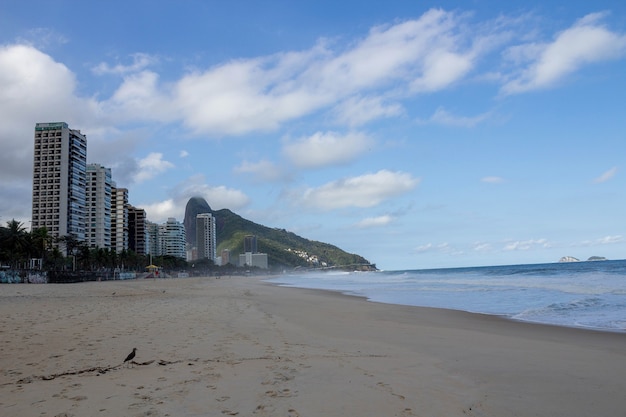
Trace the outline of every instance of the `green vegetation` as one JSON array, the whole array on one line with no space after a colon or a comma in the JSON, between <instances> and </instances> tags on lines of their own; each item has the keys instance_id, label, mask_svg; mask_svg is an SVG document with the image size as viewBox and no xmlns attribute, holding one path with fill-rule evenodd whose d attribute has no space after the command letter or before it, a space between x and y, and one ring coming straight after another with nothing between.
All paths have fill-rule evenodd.
<instances>
[{"instance_id":1,"label":"green vegetation","mask_svg":"<svg viewBox=\"0 0 626 417\"><path fill-rule=\"evenodd\" d=\"M71 235L53 239L46 228L37 228L28 233L22 223L15 220L8 221L6 227L0 226L0 265L16 270L37 269L49 271L84 271L91 272L120 270L131 271L143 271L150 262L149 256L136 254L132 251L117 252L107 248L91 248L84 242ZM227 209L212 212L216 218L218 255L225 249L229 249L234 258L244 252L244 238L248 235L256 235L259 252L268 254L268 261L270 269L278 270L296 268L331 268L369 270L376 268L369 261L358 255L348 253L332 245L306 239L286 230L266 227L247 220ZM183 259L170 256L152 257L152 263L168 270L186 270L198 273L223 273L234 269L232 265L218 267L208 260L188 263Z\"/></svg>"},{"instance_id":2,"label":"green vegetation","mask_svg":"<svg viewBox=\"0 0 626 417\"><path fill-rule=\"evenodd\" d=\"M358 255L348 253L335 246L325 243L306 239L286 230L266 227L247 220L227 209L223 209L212 212L216 218L218 242L218 255L225 249L229 249L232 255L243 253L244 237L248 235L257 235L258 252L268 254L270 268L291 268L296 267L319 268L334 268L361 269L366 270L375 268L368 260Z\"/></svg>"}]
</instances>

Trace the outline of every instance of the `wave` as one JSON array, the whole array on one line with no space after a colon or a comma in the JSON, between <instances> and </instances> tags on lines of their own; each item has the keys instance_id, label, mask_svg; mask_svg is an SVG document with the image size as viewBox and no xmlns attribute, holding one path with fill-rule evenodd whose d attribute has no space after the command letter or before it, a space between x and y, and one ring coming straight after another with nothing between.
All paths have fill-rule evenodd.
<instances>
[{"instance_id":1,"label":"wave","mask_svg":"<svg viewBox=\"0 0 626 417\"><path fill-rule=\"evenodd\" d=\"M597 316L597 313L607 314L616 310L617 306L608 302L605 298L597 297L586 297L584 298L561 302L552 303L546 306L528 309L518 314L511 315L513 319L553 323L572 322L570 323L579 322L583 319ZM617 310L621 310L622 307Z\"/></svg>"}]
</instances>

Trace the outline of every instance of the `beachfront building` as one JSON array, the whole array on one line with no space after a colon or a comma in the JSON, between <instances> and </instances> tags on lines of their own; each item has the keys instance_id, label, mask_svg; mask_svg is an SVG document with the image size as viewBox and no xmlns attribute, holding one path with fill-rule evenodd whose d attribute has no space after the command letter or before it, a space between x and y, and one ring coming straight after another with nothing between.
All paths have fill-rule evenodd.
<instances>
[{"instance_id":1,"label":"beachfront building","mask_svg":"<svg viewBox=\"0 0 626 417\"><path fill-rule=\"evenodd\" d=\"M261 269L268 269L268 255L265 253L255 253L248 252L239 255L239 265L243 267L257 267Z\"/></svg>"},{"instance_id":2,"label":"beachfront building","mask_svg":"<svg viewBox=\"0 0 626 417\"><path fill-rule=\"evenodd\" d=\"M244 238L244 252L247 253L258 253L257 236L255 235L246 235Z\"/></svg>"},{"instance_id":3,"label":"beachfront building","mask_svg":"<svg viewBox=\"0 0 626 417\"><path fill-rule=\"evenodd\" d=\"M257 236L253 235L248 235L244 237L244 253L239 255L239 265L245 267L257 267L263 269L268 269L268 255L264 253L258 253Z\"/></svg>"},{"instance_id":4,"label":"beachfront building","mask_svg":"<svg viewBox=\"0 0 626 417\"><path fill-rule=\"evenodd\" d=\"M139 255L149 254L148 246L147 223L146 213L144 209L135 207L131 205L128 205L128 248Z\"/></svg>"},{"instance_id":5,"label":"beachfront building","mask_svg":"<svg viewBox=\"0 0 626 417\"><path fill-rule=\"evenodd\" d=\"M111 190L112 186L111 169L102 166L98 164L88 164L86 172L87 176L86 197L86 242L90 248L111 248Z\"/></svg>"},{"instance_id":6,"label":"beachfront building","mask_svg":"<svg viewBox=\"0 0 626 417\"><path fill-rule=\"evenodd\" d=\"M32 204L32 229L46 227L51 237L55 238L71 235L80 241L85 240L86 177L87 137L78 130L70 129L67 123L63 122L55 123L36 123L34 134L34 150Z\"/></svg>"},{"instance_id":7,"label":"beachfront building","mask_svg":"<svg viewBox=\"0 0 626 417\"><path fill-rule=\"evenodd\" d=\"M210 213L201 213L196 216L196 259L208 259L215 262L216 258L216 251L217 247L216 242L216 224L215 217Z\"/></svg>"},{"instance_id":8,"label":"beachfront building","mask_svg":"<svg viewBox=\"0 0 626 417\"><path fill-rule=\"evenodd\" d=\"M146 254L154 256L158 256L162 255L160 233L160 226L156 223L146 220L145 224L146 238Z\"/></svg>"},{"instance_id":9,"label":"beachfront building","mask_svg":"<svg viewBox=\"0 0 626 417\"><path fill-rule=\"evenodd\" d=\"M117 188L114 182L111 191L111 248L120 253L129 249L129 215L128 192L127 188Z\"/></svg>"},{"instance_id":10,"label":"beachfront building","mask_svg":"<svg viewBox=\"0 0 626 417\"><path fill-rule=\"evenodd\" d=\"M167 255L186 259L186 241L185 228L183 224L174 218L168 218L166 223L159 225L158 230L158 238L160 249L157 253L158 256Z\"/></svg>"},{"instance_id":11,"label":"beachfront building","mask_svg":"<svg viewBox=\"0 0 626 417\"><path fill-rule=\"evenodd\" d=\"M231 262L230 251L229 249L223 249L219 258L220 262L217 262L217 264L222 266L225 265L226 265Z\"/></svg>"}]
</instances>

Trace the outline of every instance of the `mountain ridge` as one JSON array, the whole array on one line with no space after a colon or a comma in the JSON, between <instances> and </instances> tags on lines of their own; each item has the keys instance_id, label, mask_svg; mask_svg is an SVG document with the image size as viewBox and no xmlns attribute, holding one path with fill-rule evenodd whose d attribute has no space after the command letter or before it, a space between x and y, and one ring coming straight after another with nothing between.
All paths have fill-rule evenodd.
<instances>
[{"instance_id":1,"label":"mountain ridge","mask_svg":"<svg viewBox=\"0 0 626 417\"><path fill-rule=\"evenodd\" d=\"M281 228L272 228L252 222L235 213L228 209L212 210L204 198L200 197L192 197L187 204L184 223L187 230L195 230L193 218L201 213L210 213L216 218L216 241L218 254L227 249L235 256L243 252L244 239L245 235L256 235L259 253L267 253L270 268L331 268L357 270L376 270L376 266L362 256L349 253L332 244L307 239ZM187 241L194 241L195 233L188 234Z\"/></svg>"}]
</instances>

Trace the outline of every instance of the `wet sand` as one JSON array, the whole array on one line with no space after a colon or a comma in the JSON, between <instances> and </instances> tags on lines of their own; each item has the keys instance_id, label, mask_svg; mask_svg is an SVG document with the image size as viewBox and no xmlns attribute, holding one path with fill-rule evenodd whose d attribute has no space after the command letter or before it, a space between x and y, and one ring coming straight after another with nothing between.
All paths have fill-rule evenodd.
<instances>
[{"instance_id":1,"label":"wet sand","mask_svg":"<svg viewBox=\"0 0 626 417\"><path fill-rule=\"evenodd\" d=\"M626 416L626 334L582 330L514 322L494 317L446 310L387 305L330 292L277 287L253 277L223 277L124 281L58 285L0 285L0 416L340 416L498 416ZM132 364L121 363L135 346L138 352Z\"/></svg>"}]
</instances>

